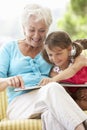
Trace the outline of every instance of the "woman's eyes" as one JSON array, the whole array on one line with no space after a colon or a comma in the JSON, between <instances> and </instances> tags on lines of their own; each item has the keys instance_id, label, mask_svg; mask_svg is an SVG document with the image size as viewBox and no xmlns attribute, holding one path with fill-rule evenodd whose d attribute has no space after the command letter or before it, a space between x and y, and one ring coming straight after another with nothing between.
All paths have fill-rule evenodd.
<instances>
[{"instance_id":1,"label":"woman's eyes","mask_svg":"<svg viewBox=\"0 0 87 130\"><path fill-rule=\"evenodd\" d=\"M46 31L47 30L39 30L37 31L42 33ZM29 29L29 32L35 32L35 30L33 29Z\"/></svg>"},{"instance_id":2,"label":"woman's eyes","mask_svg":"<svg viewBox=\"0 0 87 130\"><path fill-rule=\"evenodd\" d=\"M39 32L45 32L47 30L39 30Z\"/></svg>"},{"instance_id":3,"label":"woman's eyes","mask_svg":"<svg viewBox=\"0 0 87 130\"><path fill-rule=\"evenodd\" d=\"M34 32L36 30L30 29L29 28L29 32Z\"/></svg>"}]
</instances>

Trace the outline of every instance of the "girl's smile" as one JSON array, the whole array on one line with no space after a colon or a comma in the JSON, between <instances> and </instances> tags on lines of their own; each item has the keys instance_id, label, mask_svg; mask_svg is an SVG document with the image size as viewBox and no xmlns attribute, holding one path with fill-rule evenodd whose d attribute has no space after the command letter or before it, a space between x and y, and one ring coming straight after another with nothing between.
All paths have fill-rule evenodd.
<instances>
[{"instance_id":1,"label":"girl's smile","mask_svg":"<svg viewBox=\"0 0 87 130\"><path fill-rule=\"evenodd\" d=\"M69 63L69 51L70 53L69 49L63 49L59 47L57 47L57 46L52 49L53 50L49 49L46 45L46 51L48 55L50 61L54 64L62 69L68 68L67 67Z\"/></svg>"}]
</instances>

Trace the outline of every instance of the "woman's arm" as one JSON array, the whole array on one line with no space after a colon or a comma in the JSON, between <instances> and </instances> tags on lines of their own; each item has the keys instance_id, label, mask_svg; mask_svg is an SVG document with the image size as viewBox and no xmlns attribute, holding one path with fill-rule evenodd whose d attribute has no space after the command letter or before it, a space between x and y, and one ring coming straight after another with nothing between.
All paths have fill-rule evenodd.
<instances>
[{"instance_id":1,"label":"woman's arm","mask_svg":"<svg viewBox=\"0 0 87 130\"><path fill-rule=\"evenodd\" d=\"M21 76L17 76L11 77L8 78L7 76L10 64L12 58L11 55L12 51L11 50L12 46L10 46L14 44L12 43L7 44L3 45L0 49L0 91L1 91L5 90L8 86L17 87L23 87L24 85L24 83Z\"/></svg>"},{"instance_id":2,"label":"woman's arm","mask_svg":"<svg viewBox=\"0 0 87 130\"><path fill-rule=\"evenodd\" d=\"M51 77L53 78L47 78L43 79L40 83L40 85L44 85L48 83L49 82L59 82L63 80L67 79L75 75L82 67L87 66L87 58L84 56L81 55L76 58L74 63L72 63L74 64L68 67L68 68L63 71L62 70L59 74L55 73L55 77L52 73L51 71Z\"/></svg>"}]
</instances>

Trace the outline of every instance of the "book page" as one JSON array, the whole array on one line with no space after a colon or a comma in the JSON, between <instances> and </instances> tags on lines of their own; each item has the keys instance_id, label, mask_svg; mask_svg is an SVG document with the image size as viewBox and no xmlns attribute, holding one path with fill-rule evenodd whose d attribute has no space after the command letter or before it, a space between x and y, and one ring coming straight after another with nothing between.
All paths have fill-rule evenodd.
<instances>
[{"instance_id":1,"label":"book page","mask_svg":"<svg viewBox=\"0 0 87 130\"><path fill-rule=\"evenodd\" d=\"M60 83L62 86L67 87L87 87L87 84L78 84L66 83ZM16 88L13 90L17 92L18 91L31 90L38 89L42 87L40 86L28 86L30 87L26 87L22 89L23 88Z\"/></svg>"},{"instance_id":2,"label":"book page","mask_svg":"<svg viewBox=\"0 0 87 130\"><path fill-rule=\"evenodd\" d=\"M60 83L62 86L67 87L87 87L87 84L78 84L66 83Z\"/></svg>"},{"instance_id":3,"label":"book page","mask_svg":"<svg viewBox=\"0 0 87 130\"><path fill-rule=\"evenodd\" d=\"M16 88L13 90L17 92L18 91L31 90L38 89L42 86L28 86L30 87L26 87L22 89L23 88Z\"/></svg>"}]
</instances>

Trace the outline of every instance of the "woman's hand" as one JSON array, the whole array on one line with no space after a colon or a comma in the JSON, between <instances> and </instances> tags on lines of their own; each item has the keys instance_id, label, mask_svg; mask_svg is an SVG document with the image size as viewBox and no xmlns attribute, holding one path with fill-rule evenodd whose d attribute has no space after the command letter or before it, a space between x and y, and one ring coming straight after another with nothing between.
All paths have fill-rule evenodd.
<instances>
[{"instance_id":1,"label":"woman's hand","mask_svg":"<svg viewBox=\"0 0 87 130\"><path fill-rule=\"evenodd\" d=\"M0 78L0 91L1 91L8 87L9 86L11 86L17 88L17 87L24 88L24 82L21 76L13 76L15 77L4 78Z\"/></svg>"},{"instance_id":2,"label":"woman's hand","mask_svg":"<svg viewBox=\"0 0 87 130\"><path fill-rule=\"evenodd\" d=\"M16 76L8 78L7 77L6 81L8 85L8 86L19 87L24 88L24 84L23 80L21 76Z\"/></svg>"},{"instance_id":3,"label":"woman's hand","mask_svg":"<svg viewBox=\"0 0 87 130\"><path fill-rule=\"evenodd\" d=\"M43 86L49 83L50 82L54 82L53 79L54 78L45 78L41 80L39 84L41 86Z\"/></svg>"}]
</instances>

